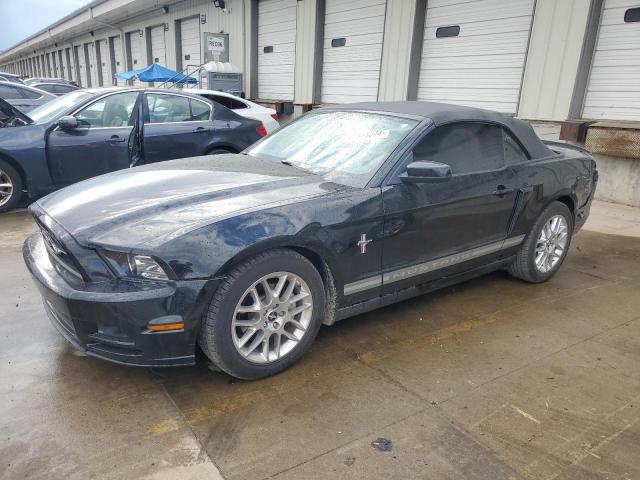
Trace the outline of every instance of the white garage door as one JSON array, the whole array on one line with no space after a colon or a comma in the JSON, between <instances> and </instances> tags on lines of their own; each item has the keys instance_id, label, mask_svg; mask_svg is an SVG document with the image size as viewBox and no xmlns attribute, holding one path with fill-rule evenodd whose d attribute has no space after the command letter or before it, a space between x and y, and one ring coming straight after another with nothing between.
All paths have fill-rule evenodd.
<instances>
[{"instance_id":1,"label":"white garage door","mask_svg":"<svg viewBox=\"0 0 640 480\"><path fill-rule=\"evenodd\" d=\"M75 59L74 48L66 48L65 51L65 58L67 73L67 78L70 80L75 80L78 85L81 83L77 81L77 74L75 66Z\"/></svg>"},{"instance_id":2,"label":"white garage door","mask_svg":"<svg viewBox=\"0 0 640 480\"><path fill-rule=\"evenodd\" d=\"M294 97L295 51L296 25L296 0L261 0L258 4L258 98L265 99L293 101Z\"/></svg>"},{"instance_id":3,"label":"white garage door","mask_svg":"<svg viewBox=\"0 0 640 480\"><path fill-rule=\"evenodd\" d=\"M56 59L57 53L57 52L53 51L55 52L51 52L50 56L51 58L52 72L54 77L60 77L60 74L58 70L57 57Z\"/></svg>"},{"instance_id":4,"label":"white garage door","mask_svg":"<svg viewBox=\"0 0 640 480\"><path fill-rule=\"evenodd\" d=\"M122 42L121 38L122 37L118 36L113 38L113 51L115 62L115 72L121 72L126 71L126 64L123 57ZM123 85L126 83L121 80L117 80L115 85Z\"/></svg>"},{"instance_id":5,"label":"white garage door","mask_svg":"<svg viewBox=\"0 0 640 480\"><path fill-rule=\"evenodd\" d=\"M77 77L76 82L82 87L88 87L86 79L86 64L84 50L83 45L79 45L74 47L74 61L77 62L77 66L76 71Z\"/></svg>"},{"instance_id":6,"label":"white garage door","mask_svg":"<svg viewBox=\"0 0 640 480\"><path fill-rule=\"evenodd\" d=\"M88 43L84 45L86 50L88 61L87 68L88 84L94 87L98 85L97 78L97 67L95 49L94 43Z\"/></svg>"},{"instance_id":7,"label":"white garage door","mask_svg":"<svg viewBox=\"0 0 640 480\"><path fill-rule=\"evenodd\" d=\"M640 20L640 0L605 0L587 90L582 117L588 119L640 120Z\"/></svg>"},{"instance_id":8,"label":"white garage door","mask_svg":"<svg viewBox=\"0 0 640 480\"><path fill-rule=\"evenodd\" d=\"M418 89L418 100L445 102L485 108L512 114L516 113L534 8L534 0L472 0L428 0Z\"/></svg>"},{"instance_id":9,"label":"white garage door","mask_svg":"<svg viewBox=\"0 0 640 480\"><path fill-rule=\"evenodd\" d=\"M386 7L385 0L356 0L348 2L341 0L326 0L326 5L322 78L321 89L321 98L323 103L343 103L361 101L377 101Z\"/></svg>"},{"instance_id":10,"label":"white garage door","mask_svg":"<svg viewBox=\"0 0 640 480\"><path fill-rule=\"evenodd\" d=\"M181 69L184 69L192 65L197 66L201 65L200 42L200 17L194 17L192 18L181 20L180 36L181 40ZM189 72L192 72L194 69L190 67Z\"/></svg>"},{"instance_id":11,"label":"white garage door","mask_svg":"<svg viewBox=\"0 0 640 480\"><path fill-rule=\"evenodd\" d=\"M107 40L101 40L97 43L98 47L100 56L100 62L99 68L101 76L101 86L111 86L112 84L110 77L110 60L108 44Z\"/></svg>"},{"instance_id":12,"label":"white garage door","mask_svg":"<svg viewBox=\"0 0 640 480\"><path fill-rule=\"evenodd\" d=\"M152 62L162 64L160 65L166 66L166 55L165 34L164 25L160 25L150 29L150 34Z\"/></svg>"},{"instance_id":13,"label":"white garage door","mask_svg":"<svg viewBox=\"0 0 640 480\"><path fill-rule=\"evenodd\" d=\"M146 66L146 62L144 60L145 55L145 51L142 44L143 37L140 36L140 31L135 31L127 33L129 40L129 50L130 68L133 70L144 68ZM133 80L133 85L139 85L140 83L137 79Z\"/></svg>"}]
</instances>

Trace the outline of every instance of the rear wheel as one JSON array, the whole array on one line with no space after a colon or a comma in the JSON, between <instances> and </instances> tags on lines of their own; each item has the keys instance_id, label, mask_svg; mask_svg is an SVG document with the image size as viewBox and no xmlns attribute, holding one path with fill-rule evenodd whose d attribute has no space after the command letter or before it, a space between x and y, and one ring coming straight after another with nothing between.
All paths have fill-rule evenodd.
<instances>
[{"instance_id":1,"label":"rear wheel","mask_svg":"<svg viewBox=\"0 0 640 480\"><path fill-rule=\"evenodd\" d=\"M553 202L542 212L532 229L525 239L515 260L510 266L508 270L511 275L532 283L540 283L548 280L557 272L565 259L569 248L573 229L572 215L567 206L560 202Z\"/></svg>"},{"instance_id":2,"label":"rear wheel","mask_svg":"<svg viewBox=\"0 0 640 480\"><path fill-rule=\"evenodd\" d=\"M321 278L314 266L300 254L285 249L266 252L250 259L233 269L215 294L201 328L199 342L202 349L212 362L222 370L236 377L244 379L255 379L275 374L294 364L311 345L320 327L324 310L324 290Z\"/></svg>"},{"instance_id":3,"label":"rear wheel","mask_svg":"<svg viewBox=\"0 0 640 480\"><path fill-rule=\"evenodd\" d=\"M227 154L236 153L228 149L222 148L213 148L206 153L209 155Z\"/></svg>"},{"instance_id":4,"label":"rear wheel","mask_svg":"<svg viewBox=\"0 0 640 480\"><path fill-rule=\"evenodd\" d=\"M6 161L0 160L0 213L8 211L15 207L22 197L22 179L18 172L9 164Z\"/></svg>"}]
</instances>

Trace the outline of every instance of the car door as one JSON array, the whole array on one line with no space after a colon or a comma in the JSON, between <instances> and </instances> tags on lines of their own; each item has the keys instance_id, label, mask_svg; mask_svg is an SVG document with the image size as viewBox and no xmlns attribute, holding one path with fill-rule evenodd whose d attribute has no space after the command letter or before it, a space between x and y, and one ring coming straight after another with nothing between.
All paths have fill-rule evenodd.
<instances>
[{"instance_id":1,"label":"car door","mask_svg":"<svg viewBox=\"0 0 640 480\"><path fill-rule=\"evenodd\" d=\"M47 144L47 159L54 182L58 186L71 184L94 176L129 167L129 153L128 140L134 125L140 92L129 91L106 95L88 104L74 114L78 124L77 129L63 130L59 125L50 133Z\"/></svg>"},{"instance_id":2,"label":"car door","mask_svg":"<svg viewBox=\"0 0 640 480\"><path fill-rule=\"evenodd\" d=\"M144 106L145 110L144 137L144 163L150 163L185 157L201 155L205 152L210 142L213 130L213 108L210 103L184 95L160 92L146 92Z\"/></svg>"},{"instance_id":3,"label":"car door","mask_svg":"<svg viewBox=\"0 0 640 480\"><path fill-rule=\"evenodd\" d=\"M500 253L514 205L516 177L513 170L504 164L503 132L500 126L476 122L459 122L440 126L426 133L405 157L402 163L383 190L385 217L383 257L383 292L387 293L470 269L496 259ZM447 179L426 183L404 183L400 177L412 161L428 161L449 165L452 175Z\"/></svg>"}]
</instances>

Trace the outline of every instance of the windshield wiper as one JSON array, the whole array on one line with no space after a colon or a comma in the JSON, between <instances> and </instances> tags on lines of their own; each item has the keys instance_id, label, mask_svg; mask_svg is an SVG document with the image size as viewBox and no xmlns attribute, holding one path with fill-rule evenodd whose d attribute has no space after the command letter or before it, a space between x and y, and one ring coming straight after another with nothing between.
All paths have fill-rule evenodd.
<instances>
[{"instance_id":1,"label":"windshield wiper","mask_svg":"<svg viewBox=\"0 0 640 480\"><path fill-rule=\"evenodd\" d=\"M290 166L294 166L290 161L286 160L280 160L280 163L286 165Z\"/></svg>"}]
</instances>

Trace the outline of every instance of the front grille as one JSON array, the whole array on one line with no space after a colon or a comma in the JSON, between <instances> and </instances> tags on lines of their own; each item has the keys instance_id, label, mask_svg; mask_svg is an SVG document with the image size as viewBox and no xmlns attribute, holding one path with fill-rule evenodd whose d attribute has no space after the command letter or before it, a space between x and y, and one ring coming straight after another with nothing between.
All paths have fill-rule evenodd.
<instances>
[{"instance_id":1,"label":"front grille","mask_svg":"<svg viewBox=\"0 0 640 480\"><path fill-rule=\"evenodd\" d=\"M54 267L63 277L75 283L83 283L83 277L78 269L72 256L62 244L45 228L41 226L40 228L44 241L45 246Z\"/></svg>"}]
</instances>

